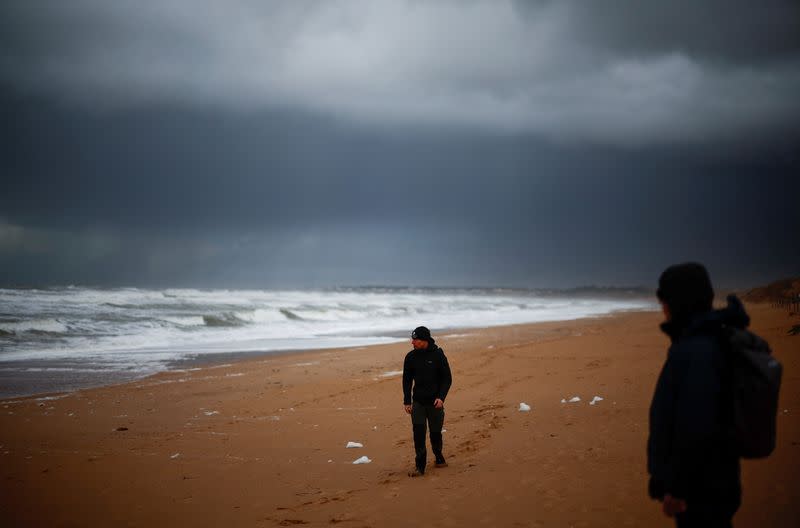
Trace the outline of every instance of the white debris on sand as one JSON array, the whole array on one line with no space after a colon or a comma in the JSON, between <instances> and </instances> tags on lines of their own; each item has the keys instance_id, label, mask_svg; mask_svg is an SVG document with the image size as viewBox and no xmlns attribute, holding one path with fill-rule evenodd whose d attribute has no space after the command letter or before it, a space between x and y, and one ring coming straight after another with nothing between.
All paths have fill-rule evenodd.
<instances>
[{"instance_id":1,"label":"white debris on sand","mask_svg":"<svg viewBox=\"0 0 800 528\"><path fill-rule=\"evenodd\" d=\"M561 400L561 403L576 403L581 401L581 398L578 396L574 396L568 400L564 399Z\"/></svg>"},{"instance_id":2,"label":"white debris on sand","mask_svg":"<svg viewBox=\"0 0 800 528\"><path fill-rule=\"evenodd\" d=\"M219 412L219 411L204 411L204 415L209 416L215 415L220 413Z\"/></svg>"},{"instance_id":3,"label":"white debris on sand","mask_svg":"<svg viewBox=\"0 0 800 528\"><path fill-rule=\"evenodd\" d=\"M394 370L396 371L391 371L385 372L379 375L379 377L385 378L387 377L391 377L400 375L404 374L402 370Z\"/></svg>"},{"instance_id":4,"label":"white debris on sand","mask_svg":"<svg viewBox=\"0 0 800 528\"><path fill-rule=\"evenodd\" d=\"M373 461L366 456L362 456L354 461L353 464L367 464L372 462Z\"/></svg>"},{"instance_id":5,"label":"white debris on sand","mask_svg":"<svg viewBox=\"0 0 800 528\"><path fill-rule=\"evenodd\" d=\"M60 395L53 396L49 396L37 398L36 397L35 401L46 401L57 400L62 399L70 395L69 393ZM11 402L7 402L5 403L9 403Z\"/></svg>"},{"instance_id":6,"label":"white debris on sand","mask_svg":"<svg viewBox=\"0 0 800 528\"><path fill-rule=\"evenodd\" d=\"M603 399L605 398L598 396L594 396L592 400L589 403L589 405L595 405L597 402L605 400Z\"/></svg>"},{"instance_id":7,"label":"white debris on sand","mask_svg":"<svg viewBox=\"0 0 800 528\"><path fill-rule=\"evenodd\" d=\"M363 446L364 445L358 442L350 441L349 441L346 446L346 448L362 448Z\"/></svg>"},{"instance_id":8,"label":"white debris on sand","mask_svg":"<svg viewBox=\"0 0 800 528\"><path fill-rule=\"evenodd\" d=\"M519 409L517 409L521 412L527 412L531 410L531 406L523 402L522 401L519 405Z\"/></svg>"},{"instance_id":9,"label":"white debris on sand","mask_svg":"<svg viewBox=\"0 0 800 528\"><path fill-rule=\"evenodd\" d=\"M170 456L171 459L175 459L179 457L180 455L180 453L176 453Z\"/></svg>"}]
</instances>

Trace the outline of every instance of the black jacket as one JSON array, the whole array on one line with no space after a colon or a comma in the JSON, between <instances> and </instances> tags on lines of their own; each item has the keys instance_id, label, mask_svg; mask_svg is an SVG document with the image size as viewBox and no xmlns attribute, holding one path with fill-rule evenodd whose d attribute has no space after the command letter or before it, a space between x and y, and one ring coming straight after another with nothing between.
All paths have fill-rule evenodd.
<instances>
[{"instance_id":1,"label":"black jacket","mask_svg":"<svg viewBox=\"0 0 800 528\"><path fill-rule=\"evenodd\" d=\"M404 404L409 405L412 401L412 381L413 383L413 401L425 404L431 404L437 398L444 401L450 388L452 381L451 371L446 357L442 349L431 343L428 348L410 351L405 357L403 372L403 382Z\"/></svg>"},{"instance_id":2,"label":"black jacket","mask_svg":"<svg viewBox=\"0 0 800 528\"><path fill-rule=\"evenodd\" d=\"M661 328L672 340L664 366L658 379L650 409L650 427L648 443L648 470L651 475L649 489L651 497L661 499L667 493L691 502L719 503L739 503L741 492L739 459L733 435L733 408L729 368L725 348L720 338L720 330L723 325L745 328L750 320L738 299L733 298L726 309L697 314L681 325L665 322Z\"/></svg>"}]
</instances>

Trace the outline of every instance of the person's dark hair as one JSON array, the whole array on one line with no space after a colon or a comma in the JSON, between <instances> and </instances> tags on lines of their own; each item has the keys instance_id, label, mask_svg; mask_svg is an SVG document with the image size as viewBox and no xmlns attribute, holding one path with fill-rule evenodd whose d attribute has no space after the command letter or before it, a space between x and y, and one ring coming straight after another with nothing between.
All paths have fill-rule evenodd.
<instances>
[{"instance_id":1,"label":"person's dark hair","mask_svg":"<svg viewBox=\"0 0 800 528\"><path fill-rule=\"evenodd\" d=\"M667 305L674 323L679 326L687 323L695 314L710 311L713 303L714 293L710 278L706 269L701 263L689 262L668 267L660 276L658 288L656 292L658 299Z\"/></svg>"}]
</instances>

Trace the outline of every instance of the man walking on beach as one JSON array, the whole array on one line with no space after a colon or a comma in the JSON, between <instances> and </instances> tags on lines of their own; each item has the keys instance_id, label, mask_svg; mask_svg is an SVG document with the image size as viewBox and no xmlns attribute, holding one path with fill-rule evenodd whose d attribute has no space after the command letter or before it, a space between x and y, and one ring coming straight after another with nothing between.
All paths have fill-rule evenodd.
<instances>
[{"instance_id":1,"label":"man walking on beach","mask_svg":"<svg viewBox=\"0 0 800 528\"><path fill-rule=\"evenodd\" d=\"M712 311L713 290L707 271L701 264L687 263L669 267L661 274L657 294L667 320L660 326L672 341L656 387L650 409L650 428L647 448L650 496L663 502L663 514L676 519L677 527L731 527L732 518L740 505L741 491L739 456L733 435L733 397L726 353L719 336L723 325L741 328L747 327L749 319L740 302L733 297L726 309Z\"/></svg>"},{"instance_id":2,"label":"man walking on beach","mask_svg":"<svg viewBox=\"0 0 800 528\"><path fill-rule=\"evenodd\" d=\"M430 439L436 467L446 467L447 463L442 453L443 446L442 431L444 420L444 402L452 382L451 371L446 357L442 349L437 346L427 327L421 326L412 331L411 341L414 348L405 356L403 372L404 411L411 415L415 453L416 468L409 476L421 476L425 473L427 452L426 447L426 424L430 429Z\"/></svg>"}]
</instances>

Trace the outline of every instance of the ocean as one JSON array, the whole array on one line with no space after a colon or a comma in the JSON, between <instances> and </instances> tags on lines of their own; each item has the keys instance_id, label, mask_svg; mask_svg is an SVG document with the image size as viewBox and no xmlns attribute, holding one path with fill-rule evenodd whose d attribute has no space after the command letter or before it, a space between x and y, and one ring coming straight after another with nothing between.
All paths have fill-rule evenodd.
<instances>
[{"instance_id":1,"label":"ocean","mask_svg":"<svg viewBox=\"0 0 800 528\"><path fill-rule=\"evenodd\" d=\"M573 319L603 315L623 310L656 310L655 302L641 291L593 289L563 291L486 289L390 288L373 287L294 291L110 288L65 287L40 289L0 289L0 398L64 391L131 380L194 362L217 361L248 354L341 347L352 347L406 341L415 326L426 325L437 335L445 330Z\"/></svg>"}]
</instances>

